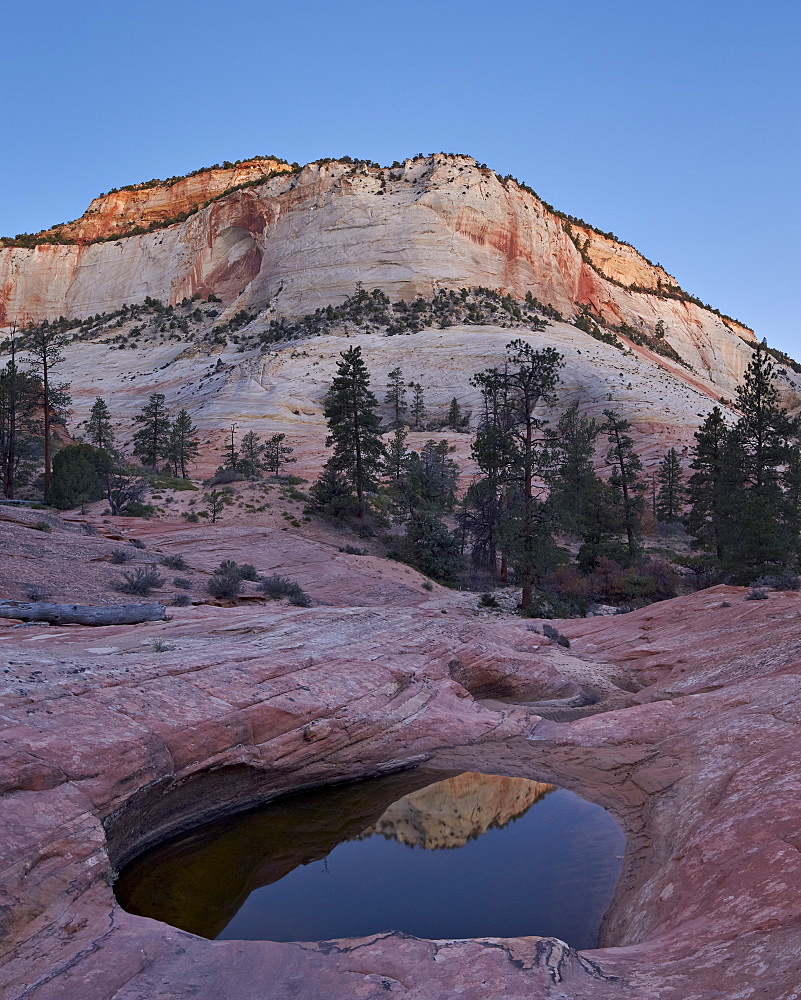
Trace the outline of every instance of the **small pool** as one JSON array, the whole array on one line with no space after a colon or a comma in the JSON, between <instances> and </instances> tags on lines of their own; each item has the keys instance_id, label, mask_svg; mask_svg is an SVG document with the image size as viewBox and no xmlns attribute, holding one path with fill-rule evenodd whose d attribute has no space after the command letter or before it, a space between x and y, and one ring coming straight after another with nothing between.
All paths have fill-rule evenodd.
<instances>
[{"instance_id":1,"label":"small pool","mask_svg":"<svg viewBox=\"0 0 801 1000\"><path fill-rule=\"evenodd\" d=\"M553 935L580 949L595 947L602 918L620 875L624 834L606 811L563 789L533 781L468 772L459 775L418 771L295 795L202 827L153 848L127 866L114 886L118 901L130 912L154 918L208 938L288 941L356 937L391 930L432 939L494 936Z\"/></svg>"}]
</instances>

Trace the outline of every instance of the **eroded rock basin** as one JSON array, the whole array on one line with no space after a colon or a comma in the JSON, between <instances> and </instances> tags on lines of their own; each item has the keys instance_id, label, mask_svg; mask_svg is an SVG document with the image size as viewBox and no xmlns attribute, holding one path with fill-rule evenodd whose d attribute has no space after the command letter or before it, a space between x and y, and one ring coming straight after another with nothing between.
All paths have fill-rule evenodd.
<instances>
[{"instance_id":1,"label":"eroded rock basin","mask_svg":"<svg viewBox=\"0 0 801 1000\"><path fill-rule=\"evenodd\" d=\"M604 810L554 785L529 780L469 772L457 776L421 769L412 772L300 794L199 828L151 849L124 868L114 891L125 910L157 919L207 938L290 941L361 937L380 932L396 931L430 939L537 935L557 937L576 948L595 947L602 917L619 875L625 841L619 827Z\"/></svg>"}]
</instances>

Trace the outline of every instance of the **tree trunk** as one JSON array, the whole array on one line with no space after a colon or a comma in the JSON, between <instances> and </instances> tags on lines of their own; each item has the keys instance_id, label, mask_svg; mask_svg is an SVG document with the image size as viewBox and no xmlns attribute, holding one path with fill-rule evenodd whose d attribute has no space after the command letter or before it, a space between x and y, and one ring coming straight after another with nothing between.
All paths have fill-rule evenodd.
<instances>
[{"instance_id":1,"label":"tree trunk","mask_svg":"<svg viewBox=\"0 0 801 1000\"><path fill-rule=\"evenodd\" d=\"M0 601L0 619L7 618L29 621L41 621L56 625L69 624L78 624L92 626L102 626L128 624L135 624L151 621L161 621L166 619L166 607L158 602L128 605L87 606L77 605L62 605L43 602L32 602Z\"/></svg>"}]
</instances>

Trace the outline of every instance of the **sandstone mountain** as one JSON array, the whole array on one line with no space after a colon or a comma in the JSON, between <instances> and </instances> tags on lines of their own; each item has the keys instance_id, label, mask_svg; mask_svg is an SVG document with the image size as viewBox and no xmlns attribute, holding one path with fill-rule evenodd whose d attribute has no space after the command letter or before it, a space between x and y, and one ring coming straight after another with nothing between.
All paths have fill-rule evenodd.
<instances>
[{"instance_id":1,"label":"sandstone mountain","mask_svg":"<svg viewBox=\"0 0 801 1000\"><path fill-rule=\"evenodd\" d=\"M551 208L529 188L465 156L438 154L384 167L350 159L316 162L300 167L265 157L161 182L152 181L96 198L82 218L33 237L5 241L0 253L0 327L51 319L99 317L80 328L62 375L73 382L75 425L81 422L94 395L114 396L122 419L141 407L148 391L164 391L171 405L185 405L210 432L236 420L242 432L252 427L319 436L322 394L345 334L357 336L379 378L397 364L429 388L429 412L438 412L455 394L468 409L476 402L469 389L469 375L495 361L513 335L555 345L567 355L566 386L589 411L615 405L655 442L688 443L703 413L718 399L729 400L750 358L754 332L687 295L663 268L648 261L631 246ZM372 324L318 327L311 351L292 331L279 343L268 331L344 301L359 287L381 289L392 302L410 302L461 289L482 287L541 306L550 323L544 332L502 316L446 324L430 323L413 338L393 337ZM786 403L794 407L801 398L801 379L793 369L781 368ZM146 298L184 312L116 315L123 305L141 307ZM211 295L222 301L218 308L183 302Z\"/></svg>"}]
</instances>

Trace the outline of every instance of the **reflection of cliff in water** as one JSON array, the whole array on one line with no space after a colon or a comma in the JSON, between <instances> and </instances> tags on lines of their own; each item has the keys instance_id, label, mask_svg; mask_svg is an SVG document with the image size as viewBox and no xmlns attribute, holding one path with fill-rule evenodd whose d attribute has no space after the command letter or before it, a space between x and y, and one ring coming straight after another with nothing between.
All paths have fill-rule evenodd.
<instances>
[{"instance_id":1,"label":"reflection of cliff in water","mask_svg":"<svg viewBox=\"0 0 801 1000\"><path fill-rule=\"evenodd\" d=\"M420 769L374 780L331 787L288 796L260 808L207 824L155 847L127 865L115 886L115 893L125 909L212 939L219 935L253 891L277 881L296 868L326 858L338 845L379 833L404 843L430 847L455 847L517 817L553 787L528 780L467 773L440 780L442 773Z\"/></svg>"},{"instance_id":2,"label":"reflection of cliff in water","mask_svg":"<svg viewBox=\"0 0 801 1000\"><path fill-rule=\"evenodd\" d=\"M500 828L523 814L556 786L526 779L487 775L476 772L466 772L412 792L390 805L377 822L363 831L358 839L380 834L403 843L428 849L460 847L485 833L489 828Z\"/></svg>"}]
</instances>

